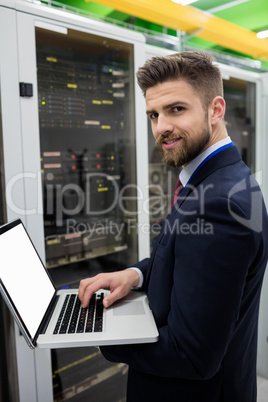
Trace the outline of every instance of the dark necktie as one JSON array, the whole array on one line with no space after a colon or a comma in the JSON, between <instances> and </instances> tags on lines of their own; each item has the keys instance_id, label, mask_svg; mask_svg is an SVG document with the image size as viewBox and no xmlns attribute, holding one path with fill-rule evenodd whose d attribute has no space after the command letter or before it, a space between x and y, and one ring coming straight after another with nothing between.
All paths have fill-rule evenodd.
<instances>
[{"instance_id":1,"label":"dark necktie","mask_svg":"<svg viewBox=\"0 0 268 402\"><path fill-rule=\"evenodd\" d=\"M172 201L171 209L173 207L177 200L183 188L183 186L180 180L180 179L179 177L175 187L173 196Z\"/></svg>"}]
</instances>

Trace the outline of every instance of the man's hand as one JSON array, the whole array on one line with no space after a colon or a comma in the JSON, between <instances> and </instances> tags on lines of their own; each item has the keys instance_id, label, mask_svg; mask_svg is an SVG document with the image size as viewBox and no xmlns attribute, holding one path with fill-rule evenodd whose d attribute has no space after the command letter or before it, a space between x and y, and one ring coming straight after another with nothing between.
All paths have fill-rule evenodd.
<instances>
[{"instance_id":1,"label":"man's hand","mask_svg":"<svg viewBox=\"0 0 268 402\"><path fill-rule=\"evenodd\" d=\"M81 280L78 294L83 308L87 307L91 298L94 293L100 289L106 289L112 291L109 295L104 298L103 303L104 306L107 307L111 306L116 300L120 299L125 296L130 292L131 288L137 286L139 282L139 274L135 270L129 269L125 269L127 270L112 272L114 273L103 273L99 274L94 277Z\"/></svg>"}]
</instances>

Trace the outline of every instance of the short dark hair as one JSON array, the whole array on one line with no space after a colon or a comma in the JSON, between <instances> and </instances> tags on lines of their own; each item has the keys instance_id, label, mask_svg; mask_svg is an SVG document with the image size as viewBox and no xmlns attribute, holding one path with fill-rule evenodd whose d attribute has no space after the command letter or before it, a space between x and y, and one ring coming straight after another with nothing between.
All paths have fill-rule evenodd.
<instances>
[{"instance_id":1,"label":"short dark hair","mask_svg":"<svg viewBox=\"0 0 268 402\"><path fill-rule=\"evenodd\" d=\"M192 86L199 96L205 109L207 109L209 105L216 96L223 96L223 86L221 74L219 68L213 63L214 58L205 52L195 51L184 51L186 52L177 53L162 57L154 57L147 61L144 66L139 68L137 74L137 79L138 83L145 97L147 89L148 89L160 83L180 79L184 80Z\"/></svg>"}]
</instances>

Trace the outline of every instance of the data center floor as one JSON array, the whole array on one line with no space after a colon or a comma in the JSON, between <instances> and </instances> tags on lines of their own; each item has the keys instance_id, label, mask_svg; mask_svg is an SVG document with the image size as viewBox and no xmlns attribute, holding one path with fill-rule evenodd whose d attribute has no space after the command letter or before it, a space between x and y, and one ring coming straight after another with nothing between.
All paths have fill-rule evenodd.
<instances>
[{"instance_id":1,"label":"data center floor","mask_svg":"<svg viewBox=\"0 0 268 402\"><path fill-rule=\"evenodd\" d=\"M258 393L257 402L268 402L268 379L260 377L257 378L258 389Z\"/></svg>"}]
</instances>

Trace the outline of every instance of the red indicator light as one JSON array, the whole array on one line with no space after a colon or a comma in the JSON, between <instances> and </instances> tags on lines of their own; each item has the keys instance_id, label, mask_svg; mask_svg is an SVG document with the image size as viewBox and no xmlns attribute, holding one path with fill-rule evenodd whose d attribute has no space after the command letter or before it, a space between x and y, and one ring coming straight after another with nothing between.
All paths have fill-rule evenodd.
<instances>
[{"instance_id":1,"label":"red indicator light","mask_svg":"<svg viewBox=\"0 0 268 402\"><path fill-rule=\"evenodd\" d=\"M96 158L100 158L100 154L96 154Z\"/></svg>"},{"instance_id":2,"label":"red indicator light","mask_svg":"<svg viewBox=\"0 0 268 402\"><path fill-rule=\"evenodd\" d=\"M77 157L75 156L77 155L73 154L71 155L71 159L75 159Z\"/></svg>"},{"instance_id":3,"label":"red indicator light","mask_svg":"<svg viewBox=\"0 0 268 402\"><path fill-rule=\"evenodd\" d=\"M76 170L76 166L74 164L72 167L72 170Z\"/></svg>"},{"instance_id":4,"label":"red indicator light","mask_svg":"<svg viewBox=\"0 0 268 402\"><path fill-rule=\"evenodd\" d=\"M95 167L97 167L97 169L101 169L101 165L99 164Z\"/></svg>"}]
</instances>

